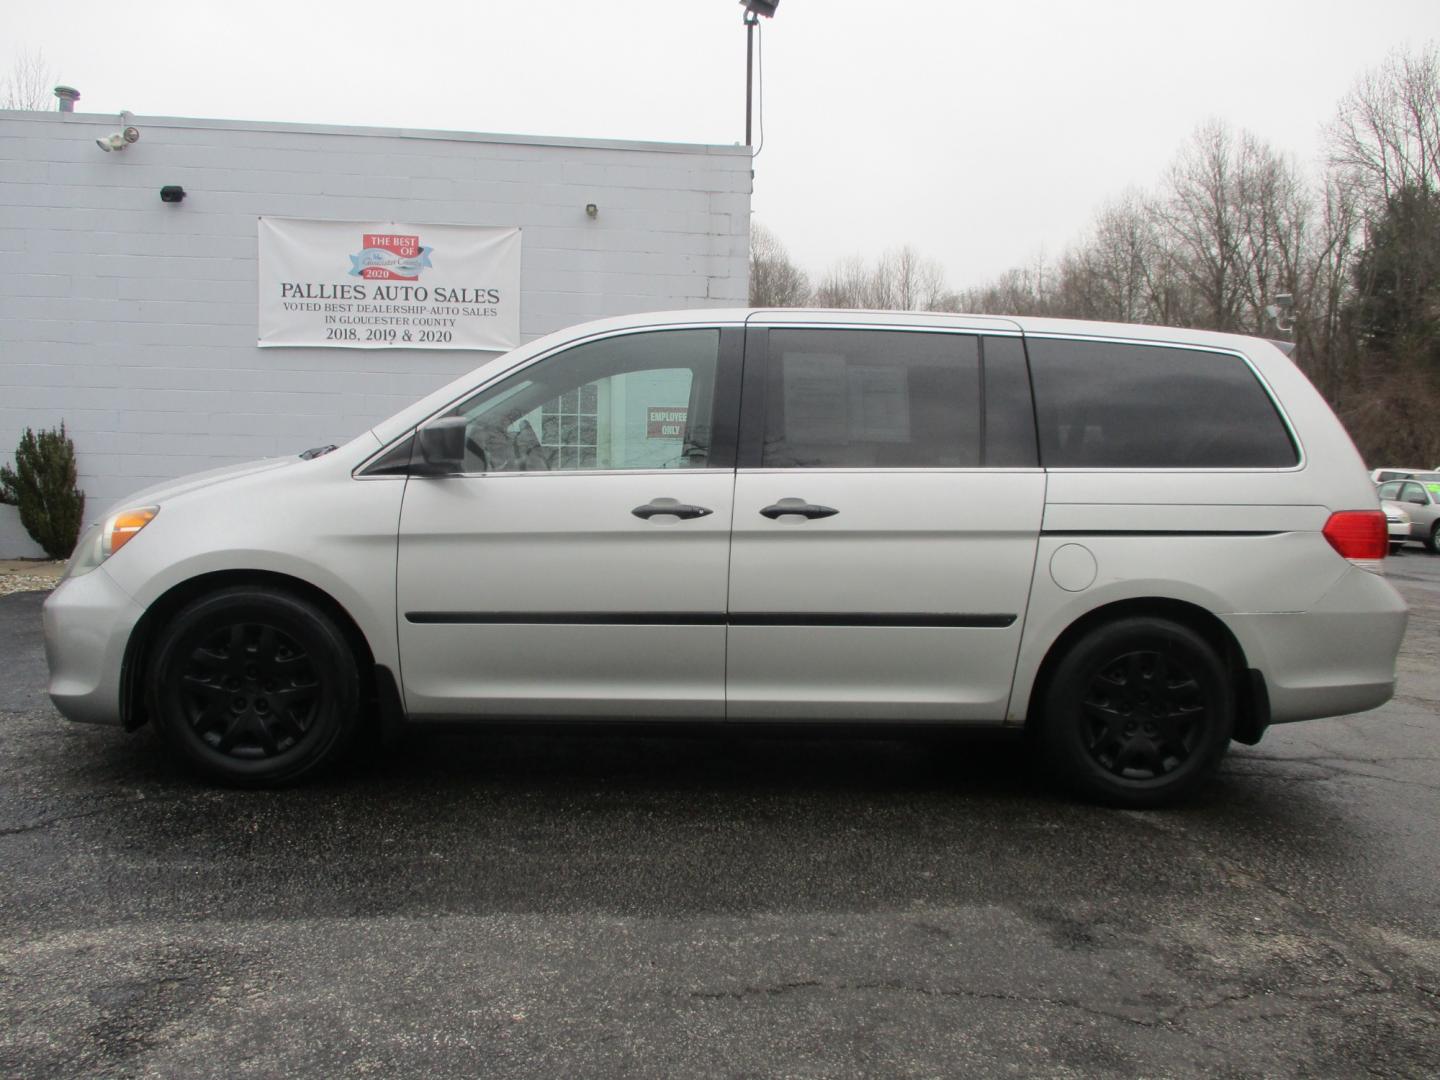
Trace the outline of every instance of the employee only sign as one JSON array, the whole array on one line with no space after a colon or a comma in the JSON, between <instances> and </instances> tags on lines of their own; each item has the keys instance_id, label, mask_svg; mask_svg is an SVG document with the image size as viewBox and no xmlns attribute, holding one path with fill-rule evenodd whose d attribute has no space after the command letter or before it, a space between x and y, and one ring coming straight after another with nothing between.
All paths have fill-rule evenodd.
<instances>
[{"instance_id":1,"label":"employee only sign","mask_svg":"<svg viewBox=\"0 0 1440 1080\"><path fill-rule=\"evenodd\" d=\"M519 345L520 229L261 218L259 222L258 345L271 346L504 350Z\"/></svg>"}]
</instances>

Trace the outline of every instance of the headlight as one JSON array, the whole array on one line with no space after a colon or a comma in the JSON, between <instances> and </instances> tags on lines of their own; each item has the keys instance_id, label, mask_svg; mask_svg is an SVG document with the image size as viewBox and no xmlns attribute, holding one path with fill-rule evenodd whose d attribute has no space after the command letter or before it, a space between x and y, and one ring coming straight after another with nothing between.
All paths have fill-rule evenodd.
<instances>
[{"instance_id":1,"label":"headlight","mask_svg":"<svg viewBox=\"0 0 1440 1080\"><path fill-rule=\"evenodd\" d=\"M97 567L137 535L159 513L158 505L120 510L93 526L81 537L65 571L64 578L83 575Z\"/></svg>"}]
</instances>

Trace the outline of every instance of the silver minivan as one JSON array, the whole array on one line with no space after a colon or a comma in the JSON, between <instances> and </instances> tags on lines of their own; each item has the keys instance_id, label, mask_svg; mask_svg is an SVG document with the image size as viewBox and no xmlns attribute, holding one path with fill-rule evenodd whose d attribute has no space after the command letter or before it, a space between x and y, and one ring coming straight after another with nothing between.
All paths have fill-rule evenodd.
<instances>
[{"instance_id":1,"label":"silver minivan","mask_svg":"<svg viewBox=\"0 0 1440 1080\"><path fill-rule=\"evenodd\" d=\"M1407 608L1382 575L1387 524L1357 451L1320 395L1277 347L1260 339L1153 327L913 313L709 310L614 318L546 336L486 364L340 447L189 476L122 500L88 530L43 614L53 702L71 719L138 727L148 721L192 764L223 782L266 785L295 779L379 730L457 721L706 721L728 724L1000 725L1027 729L1057 775L1082 795L1122 805L1156 805L1190 792L1213 770L1232 739L1254 744L1270 724L1370 710L1391 697Z\"/></svg>"}]
</instances>

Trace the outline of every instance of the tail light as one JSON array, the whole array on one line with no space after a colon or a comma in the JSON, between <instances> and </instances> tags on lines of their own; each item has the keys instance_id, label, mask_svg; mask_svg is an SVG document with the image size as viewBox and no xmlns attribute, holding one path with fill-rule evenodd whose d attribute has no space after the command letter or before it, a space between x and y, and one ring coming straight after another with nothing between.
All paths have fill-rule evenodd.
<instances>
[{"instance_id":1,"label":"tail light","mask_svg":"<svg viewBox=\"0 0 1440 1080\"><path fill-rule=\"evenodd\" d=\"M1388 550L1388 525L1383 511L1378 510L1332 512L1322 531L1325 538L1340 555L1361 568L1375 572L1383 572L1383 560Z\"/></svg>"}]
</instances>

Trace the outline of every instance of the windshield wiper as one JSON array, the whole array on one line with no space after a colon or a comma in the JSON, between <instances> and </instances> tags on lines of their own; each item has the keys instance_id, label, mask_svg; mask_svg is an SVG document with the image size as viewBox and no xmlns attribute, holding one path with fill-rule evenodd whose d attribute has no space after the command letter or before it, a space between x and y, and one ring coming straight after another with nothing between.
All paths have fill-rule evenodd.
<instances>
[{"instance_id":1,"label":"windshield wiper","mask_svg":"<svg viewBox=\"0 0 1440 1080\"><path fill-rule=\"evenodd\" d=\"M331 444L309 449L299 454L299 458L303 460L310 460L324 455L336 449L337 449L337 444Z\"/></svg>"}]
</instances>

